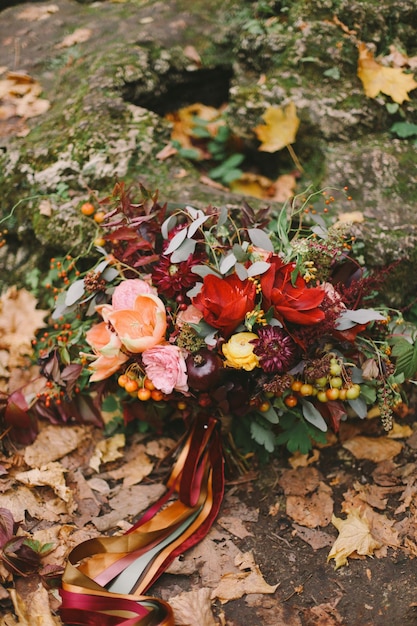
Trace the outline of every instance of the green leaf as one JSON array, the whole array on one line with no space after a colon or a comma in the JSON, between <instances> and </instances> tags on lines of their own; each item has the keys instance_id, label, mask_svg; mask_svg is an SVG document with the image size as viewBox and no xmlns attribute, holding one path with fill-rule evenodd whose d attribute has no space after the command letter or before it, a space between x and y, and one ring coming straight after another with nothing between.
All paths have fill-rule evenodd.
<instances>
[{"instance_id":1,"label":"green leaf","mask_svg":"<svg viewBox=\"0 0 417 626\"><path fill-rule=\"evenodd\" d=\"M393 346L392 351L392 356L395 357L396 371L397 374L403 373L406 379L412 379L417 371L417 344L412 344L404 338L395 338L390 342Z\"/></svg>"},{"instance_id":2,"label":"green leaf","mask_svg":"<svg viewBox=\"0 0 417 626\"><path fill-rule=\"evenodd\" d=\"M273 452L274 448L274 440L275 438L272 432L269 428L257 421L253 420L251 423L250 428L252 438L260 445L264 447L268 452Z\"/></svg>"},{"instance_id":3,"label":"green leaf","mask_svg":"<svg viewBox=\"0 0 417 626\"><path fill-rule=\"evenodd\" d=\"M340 78L340 71L338 67L333 67L323 72L323 74L324 76L332 78L335 80L339 80Z\"/></svg>"},{"instance_id":4,"label":"green leaf","mask_svg":"<svg viewBox=\"0 0 417 626\"><path fill-rule=\"evenodd\" d=\"M408 122L396 122L389 130L396 135L401 138L408 138L417 135L417 124L412 123Z\"/></svg>"},{"instance_id":5,"label":"green leaf","mask_svg":"<svg viewBox=\"0 0 417 626\"><path fill-rule=\"evenodd\" d=\"M324 419L321 414L315 406L310 402L304 399L301 399L301 403L303 415L306 420L312 424L317 428L323 432L327 432L327 425Z\"/></svg>"}]
</instances>

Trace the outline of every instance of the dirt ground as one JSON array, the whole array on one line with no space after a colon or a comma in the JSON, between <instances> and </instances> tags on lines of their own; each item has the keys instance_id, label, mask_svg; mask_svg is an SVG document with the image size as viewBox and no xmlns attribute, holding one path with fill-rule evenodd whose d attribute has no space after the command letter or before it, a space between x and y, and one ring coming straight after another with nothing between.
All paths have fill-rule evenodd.
<instances>
[{"instance_id":1,"label":"dirt ground","mask_svg":"<svg viewBox=\"0 0 417 626\"><path fill-rule=\"evenodd\" d=\"M246 477L241 484L229 484L220 518L227 512L232 512L237 500L259 513L256 521L243 523L252 535L241 539L234 537L233 541L243 552L252 551L263 576L270 585L279 585L273 595L250 594L243 598L222 605L217 603L217 614L225 613L227 626L245 626L249 624L261 624L268 626L410 626L417 624L417 603L415 579L417 561L400 550L389 548L384 558L366 557L349 559L348 564L336 570L333 561L326 562L331 547L338 534L332 523L324 528L312 529L319 541L313 547L302 537L304 529L285 513L285 497L279 484L280 478L289 466L288 455L284 452L281 458L258 470L257 478ZM338 443L321 451L319 462L314 464L327 484L333 484L334 515L345 517L341 511L344 494L356 484L371 485L377 464L368 460L357 460ZM167 598L198 583L198 578L164 574L152 591ZM412 468L417 460L413 437L395 460L395 474L401 474L401 468ZM393 519L404 492L400 489L388 499L385 514ZM234 506L227 505L231 494L235 500ZM366 429L378 430L377 424L373 424ZM316 548L321 542L324 547Z\"/></svg>"}]
</instances>

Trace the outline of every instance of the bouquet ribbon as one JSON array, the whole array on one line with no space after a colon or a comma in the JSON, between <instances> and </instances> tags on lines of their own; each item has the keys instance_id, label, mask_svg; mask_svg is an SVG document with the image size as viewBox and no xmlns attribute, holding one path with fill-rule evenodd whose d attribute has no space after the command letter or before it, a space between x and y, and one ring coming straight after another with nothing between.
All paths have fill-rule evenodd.
<instances>
[{"instance_id":1,"label":"bouquet ribbon","mask_svg":"<svg viewBox=\"0 0 417 626\"><path fill-rule=\"evenodd\" d=\"M60 614L64 623L85 626L174 626L173 612L169 604L159 599L143 595L164 571L174 558L201 540L209 530L219 511L224 491L224 466L221 442L220 423L214 418L200 415L195 420L187 436L167 482L167 490L160 500L150 507L133 527L125 534L118 536L93 538L80 544L70 552L62 581Z\"/></svg>"}]
</instances>

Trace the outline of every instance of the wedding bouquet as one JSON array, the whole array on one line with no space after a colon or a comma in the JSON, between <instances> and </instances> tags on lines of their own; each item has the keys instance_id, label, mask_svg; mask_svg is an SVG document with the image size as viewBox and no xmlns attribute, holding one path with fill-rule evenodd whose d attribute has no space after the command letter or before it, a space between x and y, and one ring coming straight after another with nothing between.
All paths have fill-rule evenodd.
<instances>
[{"instance_id":1,"label":"wedding bouquet","mask_svg":"<svg viewBox=\"0 0 417 626\"><path fill-rule=\"evenodd\" d=\"M83 213L93 213L99 232L87 251L53 260L47 282L55 301L50 327L40 335L35 348L48 383L44 392L37 395L36 413L53 421L78 420L100 422L103 408L116 417L109 427L164 428L167 420L182 419L189 424L196 414L207 413L221 420L228 444L244 452L272 452L282 443L291 451L308 452L314 441L325 441L328 429L337 432L342 420L378 414L386 431L391 429L393 413L405 405L403 384L417 369L413 327L380 300L380 291L387 269L369 274L364 266L360 245L349 235L349 227L329 211L336 199L326 191L297 197L277 211L266 208L256 211L243 201L240 208L206 206L205 210L159 203L158 196L141 187L140 199L133 198L133 191L118 183L109 197L84 204Z\"/></svg>"}]
</instances>

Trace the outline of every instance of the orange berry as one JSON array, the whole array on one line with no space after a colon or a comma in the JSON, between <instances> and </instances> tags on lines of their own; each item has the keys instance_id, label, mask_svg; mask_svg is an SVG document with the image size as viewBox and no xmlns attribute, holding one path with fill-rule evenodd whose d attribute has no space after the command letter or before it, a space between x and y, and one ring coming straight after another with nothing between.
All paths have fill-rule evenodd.
<instances>
[{"instance_id":1,"label":"orange berry","mask_svg":"<svg viewBox=\"0 0 417 626\"><path fill-rule=\"evenodd\" d=\"M284 404L285 403L287 407L291 408L296 406L298 404L298 400L296 396L292 395L288 395L284 400Z\"/></svg>"},{"instance_id":2,"label":"orange berry","mask_svg":"<svg viewBox=\"0 0 417 626\"><path fill-rule=\"evenodd\" d=\"M129 393L133 393L137 391L139 386L138 385L137 381L133 379L128 379L125 384L124 386L125 390Z\"/></svg>"},{"instance_id":3,"label":"orange berry","mask_svg":"<svg viewBox=\"0 0 417 626\"><path fill-rule=\"evenodd\" d=\"M82 204L81 209L80 209L83 215L90 216L94 214L95 210L95 208L92 203L88 202L86 202Z\"/></svg>"},{"instance_id":4,"label":"orange berry","mask_svg":"<svg viewBox=\"0 0 417 626\"><path fill-rule=\"evenodd\" d=\"M181 411L185 410L187 407L187 403L183 401L179 401L177 404L177 409Z\"/></svg>"},{"instance_id":5,"label":"orange berry","mask_svg":"<svg viewBox=\"0 0 417 626\"><path fill-rule=\"evenodd\" d=\"M151 391L155 390L155 386L152 381L148 378L145 378L144 381L144 387L149 390Z\"/></svg>"},{"instance_id":6,"label":"orange berry","mask_svg":"<svg viewBox=\"0 0 417 626\"><path fill-rule=\"evenodd\" d=\"M106 241L105 239L101 237L96 237L98 238L94 239L94 245L98 247L102 247L105 245Z\"/></svg>"},{"instance_id":7,"label":"orange berry","mask_svg":"<svg viewBox=\"0 0 417 626\"><path fill-rule=\"evenodd\" d=\"M124 388L129 379L127 375L125 374L123 374L118 377L118 383L120 387Z\"/></svg>"},{"instance_id":8,"label":"orange berry","mask_svg":"<svg viewBox=\"0 0 417 626\"><path fill-rule=\"evenodd\" d=\"M104 221L105 217L105 212L103 211L97 211L94 216L94 221L98 224L102 223Z\"/></svg>"},{"instance_id":9,"label":"orange berry","mask_svg":"<svg viewBox=\"0 0 417 626\"><path fill-rule=\"evenodd\" d=\"M259 411L262 412L266 412L270 409L271 405L270 404L268 401L263 401L259 407Z\"/></svg>"},{"instance_id":10,"label":"orange berry","mask_svg":"<svg viewBox=\"0 0 417 626\"><path fill-rule=\"evenodd\" d=\"M297 392L300 391L301 388L303 384L302 381L298 380L296 380L292 383L291 388L292 390Z\"/></svg>"},{"instance_id":11,"label":"orange berry","mask_svg":"<svg viewBox=\"0 0 417 626\"><path fill-rule=\"evenodd\" d=\"M328 400L337 400L339 397L340 393L338 388L332 387L333 388L328 388L326 391L326 395Z\"/></svg>"},{"instance_id":12,"label":"orange berry","mask_svg":"<svg viewBox=\"0 0 417 626\"><path fill-rule=\"evenodd\" d=\"M138 389L137 394L138 399L142 401L146 401L150 399L151 397L151 392L150 390L145 388L146 387L142 387Z\"/></svg>"},{"instance_id":13,"label":"orange berry","mask_svg":"<svg viewBox=\"0 0 417 626\"><path fill-rule=\"evenodd\" d=\"M163 398L163 393L159 390L155 389L151 391L150 392L152 400L156 401L157 402L161 401Z\"/></svg>"}]
</instances>

